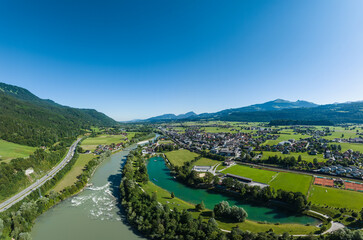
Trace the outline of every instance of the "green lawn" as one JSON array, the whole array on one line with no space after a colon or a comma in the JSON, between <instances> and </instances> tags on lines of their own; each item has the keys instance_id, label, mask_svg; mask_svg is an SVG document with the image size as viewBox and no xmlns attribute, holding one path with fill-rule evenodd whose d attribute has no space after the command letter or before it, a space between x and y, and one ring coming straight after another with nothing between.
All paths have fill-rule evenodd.
<instances>
[{"instance_id":1,"label":"green lawn","mask_svg":"<svg viewBox=\"0 0 363 240\"><path fill-rule=\"evenodd\" d=\"M304 194L305 196L308 192L309 188L312 181L313 177L309 175L297 174L293 173L281 172L270 182L270 186L276 189L282 189L287 191L300 192Z\"/></svg>"},{"instance_id":2,"label":"green lawn","mask_svg":"<svg viewBox=\"0 0 363 240\"><path fill-rule=\"evenodd\" d=\"M121 135L99 135L101 136L94 137L90 137L82 141L81 147L85 150L91 150L91 151L95 150L98 145L109 145L113 143L118 144L116 143L125 142L125 136ZM126 136L129 140L133 138L135 134L136 133L130 133Z\"/></svg>"},{"instance_id":3,"label":"green lawn","mask_svg":"<svg viewBox=\"0 0 363 240\"><path fill-rule=\"evenodd\" d=\"M198 154L191 152L185 149L181 149L177 150L165 153L165 154L167 158L173 165L178 166L182 166L184 163L185 162L193 160L194 158L198 156Z\"/></svg>"},{"instance_id":4,"label":"green lawn","mask_svg":"<svg viewBox=\"0 0 363 240\"><path fill-rule=\"evenodd\" d=\"M253 221L247 220L242 223L228 223L217 220L218 226L222 229L227 230L231 230L238 225L240 229L247 230L254 232L265 232L272 228L275 233L280 234L287 232L291 234L306 234L313 233L319 229L313 226L307 226L299 224L282 224L278 225L272 224L264 224ZM187 210L191 213L194 218L198 218L201 213L194 210L195 209L195 205L184 201L176 197L172 199L169 192L164 189L157 186L150 181L141 187L148 193L151 194L155 191L157 195L157 199L160 203L169 205L170 209L176 208L179 210ZM204 221L208 221L211 210L206 209L201 216L203 217Z\"/></svg>"},{"instance_id":5,"label":"green lawn","mask_svg":"<svg viewBox=\"0 0 363 240\"><path fill-rule=\"evenodd\" d=\"M338 189L334 188L318 186L313 184L308 200L315 204L324 205L328 205L332 207L344 208L348 208L353 210L360 211L363 207L363 193L347 190Z\"/></svg>"},{"instance_id":6,"label":"green lawn","mask_svg":"<svg viewBox=\"0 0 363 240\"><path fill-rule=\"evenodd\" d=\"M65 187L73 185L77 180L77 178L82 172L82 171L87 163L96 157L92 154L80 154L79 157L75 163L72 168L62 179L62 180L57 183L53 190L59 192L65 188Z\"/></svg>"},{"instance_id":7,"label":"green lawn","mask_svg":"<svg viewBox=\"0 0 363 240\"><path fill-rule=\"evenodd\" d=\"M323 154L314 155L310 155L306 152L302 153L295 153L293 152L289 154L282 154L281 152L277 152L263 151L262 161L263 160L267 160L270 156L272 157L276 155L279 157L285 158L286 157L290 157L294 156L297 160L300 154L302 158L302 160L309 162L313 162L314 158L318 158L316 159L320 162L324 162L328 160L326 159L324 159ZM257 152L255 153L259 153L261 152Z\"/></svg>"},{"instance_id":8,"label":"green lawn","mask_svg":"<svg viewBox=\"0 0 363 240\"><path fill-rule=\"evenodd\" d=\"M36 148L28 146L17 144L5 141L0 139L0 161L8 162L9 161L12 159L17 158L25 158L27 157L34 152Z\"/></svg>"},{"instance_id":9,"label":"green lawn","mask_svg":"<svg viewBox=\"0 0 363 240\"><path fill-rule=\"evenodd\" d=\"M277 172L259 169L241 165L235 165L221 172L226 173L234 174L248 178L250 178L254 181L263 183L267 183L271 180L273 176L277 174Z\"/></svg>"},{"instance_id":10,"label":"green lawn","mask_svg":"<svg viewBox=\"0 0 363 240\"><path fill-rule=\"evenodd\" d=\"M217 164L221 164L224 162L220 161L214 160L208 158L204 158L204 157L202 158L197 161L193 163L193 165L202 166L213 166Z\"/></svg>"}]
</instances>

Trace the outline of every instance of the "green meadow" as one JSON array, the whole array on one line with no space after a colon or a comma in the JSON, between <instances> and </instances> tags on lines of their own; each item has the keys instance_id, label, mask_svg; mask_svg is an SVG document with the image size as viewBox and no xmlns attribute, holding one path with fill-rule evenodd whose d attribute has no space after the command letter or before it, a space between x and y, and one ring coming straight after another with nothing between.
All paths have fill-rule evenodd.
<instances>
[{"instance_id":1,"label":"green meadow","mask_svg":"<svg viewBox=\"0 0 363 240\"><path fill-rule=\"evenodd\" d=\"M180 149L178 150L177 150L165 153L165 154L167 158L173 165L177 166L181 166L186 162L190 161L194 159L198 156L198 154L191 152L185 149Z\"/></svg>"},{"instance_id":2,"label":"green meadow","mask_svg":"<svg viewBox=\"0 0 363 240\"><path fill-rule=\"evenodd\" d=\"M5 141L0 139L0 161L8 162L12 159L17 158L25 158L32 154L36 149L36 148L24 145L17 144Z\"/></svg>"},{"instance_id":3,"label":"green meadow","mask_svg":"<svg viewBox=\"0 0 363 240\"><path fill-rule=\"evenodd\" d=\"M82 141L81 147L85 150L95 150L98 145L109 145L113 143L117 144L118 143L127 141L125 139L126 137L122 135L98 135L100 136L86 138L84 141ZM128 133L127 137L129 140L133 138L135 135L135 133L131 132L133 133Z\"/></svg>"}]
</instances>

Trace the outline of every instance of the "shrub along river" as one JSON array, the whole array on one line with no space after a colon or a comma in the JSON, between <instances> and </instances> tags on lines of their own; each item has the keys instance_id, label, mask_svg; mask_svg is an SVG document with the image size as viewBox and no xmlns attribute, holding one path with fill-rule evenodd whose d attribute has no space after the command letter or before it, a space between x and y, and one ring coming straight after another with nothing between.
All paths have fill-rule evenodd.
<instances>
[{"instance_id":1,"label":"shrub along river","mask_svg":"<svg viewBox=\"0 0 363 240\"><path fill-rule=\"evenodd\" d=\"M121 170L128 154L137 145L133 145L118 153L114 154L103 162L98 168L90 181L92 185L79 194L62 202L51 209L37 219L32 232L33 240L62 240L66 239L71 240L95 240L104 239L113 240L126 239L130 240L137 239L141 239L141 237L135 234L127 223L122 211L119 201L119 186L121 179ZM244 204L232 197L225 196L221 194L208 192L207 190L190 188L176 181L171 175L162 158L157 157L151 159L148 164L148 168L150 179L157 185L171 192L174 192L176 197L195 204L199 203L203 200L207 208L213 209L214 205L224 200L228 201L229 203L244 207L247 212L250 220L274 222L289 223L314 224L318 220L305 216L300 216L290 215L286 212L275 209Z\"/></svg>"}]
</instances>

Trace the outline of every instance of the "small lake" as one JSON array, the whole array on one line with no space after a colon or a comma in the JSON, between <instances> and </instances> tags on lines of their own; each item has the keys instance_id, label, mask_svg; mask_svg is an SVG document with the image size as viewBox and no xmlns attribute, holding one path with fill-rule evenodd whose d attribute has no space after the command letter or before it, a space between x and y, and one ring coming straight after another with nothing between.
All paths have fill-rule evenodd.
<instances>
[{"instance_id":1,"label":"small lake","mask_svg":"<svg viewBox=\"0 0 363 240\"><path fill-rule=\"evenodd\" d=\"M207 209L213 209L215 205L222 201L228 201L230 205L236 205L243 208L247 211L249 220L260 221L265 221L273 223L284 223L315 224L319 222L317 219L304 215L300 215L298 216L287 211L275 208L270 208L259 206L255 206L244 203L235 197L209 191L205 189L195 189L187 186L179 182L171 176L170 171L167 167L163 158L161 157L154 157L149 160L147 167L150 180L155 184L165 189L170 192L174 192L175 196L187 202L197 204L203 201Z\"/></svg>"}]
</instances>

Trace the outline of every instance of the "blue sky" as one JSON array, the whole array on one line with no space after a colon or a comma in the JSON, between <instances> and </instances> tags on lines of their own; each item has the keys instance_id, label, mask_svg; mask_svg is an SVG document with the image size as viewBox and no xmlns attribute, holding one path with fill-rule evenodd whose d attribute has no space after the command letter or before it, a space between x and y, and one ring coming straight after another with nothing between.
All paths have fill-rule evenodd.
<instances>
[{"instance_id":1,"label":"blue sky","mask_svg":"<svg viewBox=\"0 0 363 240\"><path fill-rule=\"evenodd\" d=\"M280 98L291 100L306 100L321 104L337 102L363 100L363 1L317 0L292 1L256 0L247 1L185 0L162 1L136 0L128 1L116 0L88 1L72 0L53 1L43 0L24 1L4 0L0 2L0 81L26 88L42 98L49 98L61 104L83 108L94 108L118 120L126 120L149 117L165 113L183 113L191 110L198 113L219 111L226 108L239 107Z\"/></svg>"}]
</instances>

